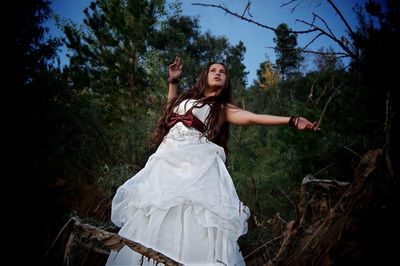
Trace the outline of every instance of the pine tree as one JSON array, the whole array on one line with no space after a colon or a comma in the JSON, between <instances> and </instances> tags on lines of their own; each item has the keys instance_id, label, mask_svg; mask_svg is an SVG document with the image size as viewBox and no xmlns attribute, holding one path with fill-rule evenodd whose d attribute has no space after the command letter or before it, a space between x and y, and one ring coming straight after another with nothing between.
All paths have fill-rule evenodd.
<instances>
[{"instance_id":1,"label":"pine tree","mask_svg":"<svg viewBox=\"0 0 400 266\"><path fill-rule=\"evenodd\" d=\"M274 43L276 44L275 48L276 58L276 64L278 67L280 75L286 76L289 74L298 70L304 58L301 54L299 48L297 48L297 33L290 33L291 29L285 23L281 23L277 28L275 34L277 35L273 39Z\"/></svg>"}]
</instances>

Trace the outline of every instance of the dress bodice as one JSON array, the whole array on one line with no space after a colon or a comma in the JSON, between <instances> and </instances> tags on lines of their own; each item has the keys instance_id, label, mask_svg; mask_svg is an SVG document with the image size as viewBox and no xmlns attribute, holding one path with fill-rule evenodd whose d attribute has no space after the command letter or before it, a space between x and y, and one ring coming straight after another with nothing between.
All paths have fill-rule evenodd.
<instances>
[{"instance_id":1,"label":"dress bodice","mask_svg":"<svg viewBox=\"0 0 400 266\"><path fill-rule=\"evenodd\" d=\"M173 126L171 127L168 133L165 137L167 139L172 139L176 141L199 141L199 139L206 141L206 138L201 131L193 127L186 127L182 122L178 122ZM202 103L196 103L196 100L192 99L188 99L181 102L174 110L174 112L180 115L184 115L187 112L193 107L192 112L195 117L196 117L204 124L206 120L210 110L210 106L206 104L202 106Z\"/></svg>"},{"instance_id":2,"label":"dress bodice","mask_svg":"<svg viewBox=\"0 0 400 266\"><path fill-rule=\"evenodd\" d=\"M196 103L196 99L189 99L182 101L173 111L181 115L185 114L187 111L195 105L195 106L192 111L194 116L195 116L199 119L204 123L208 115L210 110L210 106L207 104L200 106L203 104L199 103Z\"/></svg>"}]
</instances>

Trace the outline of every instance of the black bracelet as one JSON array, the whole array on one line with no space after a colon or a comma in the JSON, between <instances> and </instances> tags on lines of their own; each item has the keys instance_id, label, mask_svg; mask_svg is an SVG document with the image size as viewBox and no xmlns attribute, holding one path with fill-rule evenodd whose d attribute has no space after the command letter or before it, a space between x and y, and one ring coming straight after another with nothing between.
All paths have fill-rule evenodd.
<instances>
[{"instance_id":1,"label":"black bracelet","mask_svg":"<svg viewBox=\"0 0 400 266\"><path fill-rule=\"evenodd\" d=\"M174 84L178 84L180 82L180 78L172 78L168 77L168 83Z\"/></svg>"},{"instance_id":2,"label":"black bracelet","mask_svg":"<svg viewBox=\"0 0 400 266\"><path fill-rule=\"evenodd\" d=\"M297 125L296 125L298 122L298 117L296 116L291 116L288 123L289 125L290 126L296 128Z\"/></svg>"}]
</instances>

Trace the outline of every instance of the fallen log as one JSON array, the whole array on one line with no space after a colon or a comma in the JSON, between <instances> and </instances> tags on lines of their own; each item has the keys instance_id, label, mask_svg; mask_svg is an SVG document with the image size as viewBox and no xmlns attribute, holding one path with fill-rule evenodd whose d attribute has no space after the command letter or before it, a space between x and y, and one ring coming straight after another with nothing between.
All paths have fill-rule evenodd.
<instances>
[{"instance_id":1,"label":"fallen log","mask_svg":"<svg viewBox=\"0 0 400 266\"><path fill-rule=\"evenodd\" d=\"M280 247L275 257L270 260L264 265L269 266L292 265L335 265L335 257L330 254L335 251L345 253L351 249L343 250L345 239L345 235L350 234L357 230L364 213L368 213L368 207L374 199L371 194L377 177L373 172L379 167L383 151L380 149L370 151L363 156L356 170L354 181L349 186L344 183L323 181L321 184L343 188L347 188L341 195L338 201L334 207L327 210L324 216L308 225L304 221L304 215L300 215L296 220L289 222L283 234L283 239ZM302 184L314 183L318 183L317 179L311 182L308 176ZM304 202L300 204L299 213L304 213ZM347 243L348 248L352 245L357 245L357 243Z\"/></svg>"},{"instance_id":2,"label":"fallen log","mask_svg":"<svg viewBox=\"0 0 400 266\"><path fill-rule=\"evenodd\" d=\"M79 240L83 238L90 239L94 239L100 242L110 249L117 251L121 250L125 246L126 246L148 258L154 260L155 263L162 263L167 266L179 266L184 265L155 250L147 247L141 244L123 237L116 233L110 232L86 223L82 223L78 217L73 217L69 220L73 222L73 230L69 237L68 243L67 243L64 256L64 263L69 266L69 257L74 246L83 246L82 241ZM91 250L100 253L110 253L105 249L90 247Z\"/></svg>"}]
</instances>

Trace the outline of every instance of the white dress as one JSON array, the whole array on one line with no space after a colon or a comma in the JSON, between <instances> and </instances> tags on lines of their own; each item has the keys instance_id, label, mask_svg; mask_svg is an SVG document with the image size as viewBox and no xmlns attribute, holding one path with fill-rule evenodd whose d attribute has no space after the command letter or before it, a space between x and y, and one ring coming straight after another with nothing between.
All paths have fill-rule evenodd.
<instances>
[{"instance_id":1,"label":"white dress","mask_svg":"<svg viewBox=\"0 0 400 266\"><path fill-rule=\"evenodd\" d=\"M112 202L111 221L120 228L119 235L160 252L185 265L245 265L244 261L237 242L239 236L247 233L247 220L250 214L249 210L239 199L233 183L225 165L225 154L223 148L209 141L204 137L198 138L202 134L194 128L188 128L178 121L169 131L155 153L150 156L144 168L118 188ZM133 251L126 246L118 252L112 251L108 258L106 265L138 265L142 255ZM207 104L200 108L195 107L192 113L204 123L210 109ZM184 114L194 104L195 100L186 100L181 103L176 111L179 114ZM149 263L145 257L143 265L154 265L151 259Z\"/></svg>"}]
</instances>

